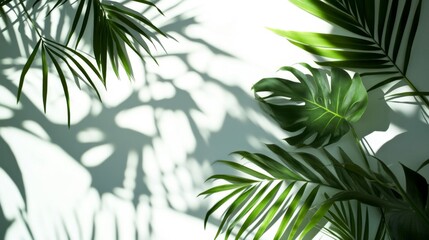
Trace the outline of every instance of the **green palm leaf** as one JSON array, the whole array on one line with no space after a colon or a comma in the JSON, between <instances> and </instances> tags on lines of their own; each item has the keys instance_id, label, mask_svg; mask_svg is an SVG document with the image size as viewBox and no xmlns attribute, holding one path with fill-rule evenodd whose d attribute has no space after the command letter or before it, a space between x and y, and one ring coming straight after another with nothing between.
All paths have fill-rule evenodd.
<instances>
[{"instance_id":1,"label":"green palm leaf","mask_svg":"<svg viewBox=\"0 0 429 240\"><path fill-rule=\"evenodd\" d=\"M327 234L337 239L346 240L368 240L366 239L382 240L386 239L387 235L384 219L376 209L365 206L358 201L342 201L334 204L325 217L331 225L323 229L326 230ZM377 227L376 231L372 230L369 224L378 226ZM327 194L325 198L330 198Z\"/></svg>"},{"instance_id":2,"label":"green palm leaf","mask_svg":"<svg viewBox=\"0 0 429 240\"><path fill-rule=\"evenodd\" d=\"M280 221L275 240L288 233L289 239L294 239L299 236L304 226L311 229L317 225L321 217L317 216L309 223L308 218L313 216L315 199L319 194L321 186L341 190L342 188L334 174L329 175L334 179L326 180L325 175L319 176L318 171L328 172L332 170L322 164L314 167L310 164L299 163L303 160L291 155L276 145L268 145L269 149L281 158L280 162L266 155L241 151L235 153L244 158L254 165L259 166L259 170L254 170L244 165L224 160L219 162L228 166L240 172L240 177L232 175L214 175L208 179L226 181L230 183L212 187L200 194L207 196L220 193L229 192L226 196L217 202L207 213L205 220L207 222L211 214L223 206L228 206L223 215L216 237L224 230L226 240L236 228L237 230L235 238L240 239L250 229L255 228L254 239L259 239L272 227L274 222ZM309 154L299 156L318 161L317 157ZM307 232L301 236L306 236Z\"/></svg>"},{"instance_id":3,"label":"green palm leaf","mask_svg":"<svg viewBox=\"0 0 429 240\"><path fill-rule=\"evenodd\" d=\"M350 128L349 124L358 121L366 109L367 101L367 94L359 76L357 74L352 78L343 70L334 67L330 74L323 70L313 68L306 64L301 64L312 74L305 74L296 68L290 67L284 67L280 69L291 73L301 82L278 78L266 78L261 80L252 87L255 91L257 100L261 103L262 108L268 112L279 124L282 128L290 132L304 131L286 139L288 143L297 146L307 146L318 147L338 141ZM263 97L257 94L268 91L269 95ZM329 83L329 74L331 79L331 83Z\"/></svg>"},{"instance_id":4,"label":"green palm leaf","mask_svg":"<svg viewBox=\"0 0 429 240\"><path fill-rule=\"evenodd\" d=\"M339 157L334 156L326 150L320 151L316 154L302 153L292 154L276 145L267 146L280 160L276 160L263 154L240 151L235 153L249 161L241 164L230 161L218 161L238 171L237 175L214 175L208 179L219 180L228 183L215 186L200 194L207 196L214 194L227 193L206 213L205 224L214 212L226 206L216 237L223 231L227 240L235 232L235 239L241 239L246 234L254 233L254 239L260 239L272 226L277 226L274 239L280 239L285 236L289 239L303 239L315 228L325 225L324 219L331 223L331 227L325 229L329 235L342 239L385 239L387 233L393 239L404 239L406 235L414 239L427 239L429 235L428 186L426 180L420 174L403 166L405 178L405 189L390 169L381 160L375 159L380 166L378 171L363 168L353 162L341 148ZM373 212L383 214L378 218L371 217ZM325 200L319 202L314 200L324 196ZM377 226L376 230L370 230L370 226ZM251 170L252 165L259 167Z\"/></svg>"},{"instance_id":5,"label":"green palm leaf","mask_svg":"<svg viewBox=\"0 0 429 240\"><path fill-rule=\"evenodd\" d=\"M108 65L107 60L109 57L111 66L117 76L119 73L119 62L129 77L132 78L133 74L130 61L126 49L129 48L144 61L144 53L148 54L156 63L156 61L151 52L149 45L155 46L155 43L162 45L154 32L168 38L168 35L155 26L150 20L146 18L140 13L124 5L111 1L104 1L80 0L77 9L67 40L67 45L71 40L73 35L77 34L75 47L77 47L87 29L91 12L93 13L93 24L92 31L94 36L92 43L95 59L104 79L106 79ZM162 15L162 12L156 7L154 3L147 1L135 0L134 2L156 8ZM77 30L80 22L80 28L77 32Z\"/></svg>"},{"instance_id":6,"label":"green palm leaf","mask_svg":"<svg viewBox=\"0 0 429 240\"><path fill-rule=\"evenodd\" d=\"M323 20L338 26L350 32L347 36L343 35L280 30L271 29L276 33L284 37L293 44L313 54L328 58L317 63L321 65L344 68L359 72L362 76L377 75L379 80L371 89L377 88L394 81L404 80L415 92L419 92L407 76L414 39L418 29L422 0L382 0L378 1L368 0L290 0L293 4ZM418 95L428 107L429 102L424 95Z\"/></svg>"},{"instance_id":7,"label":"green palm leaf","mask_svg":"<svg viewBox=\"0 0 429 240\"><path fill-rule=\"evenodd\" d=\"M423 176L403 165L402 166L404 172L406 185L406 189L403 189L398 180L392 176L392 172L388 168L384 167L390 176L402 198L397 204L403 207L393 208L389 208L385 210L386 222L390 234L397 237L397 239L429 239L429 211L428 192L429 188L426 180Z\"/></svg>"},{"instance_id":8,"label":"green palm leaf","mask_svg":"<svg viewBox=\"0 0 429 240\"><path fill-rule=\"evenodd\" d=\"M21 96L25 78L29 70L35 62L41 61L42 71L42 90L43 106L45 113L48 93L49 74L53 72L57 73L62 86L67 105L68 123L70 127L70 101L68 80L69 72L77 79L81 80L88 86L94 90L100 99L100 95L94 81L94 74L105 86L109 61L117 77L121 68L125 71L129 78L133 77L132 65L128 54L130 49L144 61L146 54L156 61L151 52L149 44L163 46L156 35L159 34L165 37L170 37L154 25L151 21L135 10L123 4L111 1L87 0L78 0L76 12L65 44L53 39L45 37L44 30L30 14L24 1L17 1L25 15L24 19L30 28L40 38L35 46L23 68L18 87L17 102ZM76 49L81 41L90 24L92 24L92 53L85 54ZM58 10L69 1L63 0L45 1L40 8L49 8L47 18L53 10ZM162 14L159 8L152 2L144 0L132 0L136 3L155 9ZM6 21L6 16L3 7L11 2L10 0L0 0L0 17ZM75 34L76 44L74 48L67 46ZM36 7L41 1L37 0L31 6L36 12ZM93 64L91 58L95 59L96 65ZM75 82L80 88L80 81Z\"/></svg>"},{"instance_id":9,"label":"green palm leaf","mask_svg":"<svg viewBox=\"0 0 429 240\"><path fill-rule=\"evenodd\" d=\"M61 67L60 62L64 62L72 74L92 88L100 100L100 95L93 79L92 73L101 80L101 76L97 69L88 57L77 51L54 41L44 38L40 38L36 44L25 65L21 74L20 80L18 88L17 101L19 101L22 93L26 76L29 70L33 64L37 55L40 54L42 62L42 93L44 110L46 113L46 106L48 91L48 76L50 71L48 61L50 60L53 64L57 73L62 86L66 102L67 110L67 123L70 128L70 99L68 85L64 68Z\"/></svg>"}]
</instances>

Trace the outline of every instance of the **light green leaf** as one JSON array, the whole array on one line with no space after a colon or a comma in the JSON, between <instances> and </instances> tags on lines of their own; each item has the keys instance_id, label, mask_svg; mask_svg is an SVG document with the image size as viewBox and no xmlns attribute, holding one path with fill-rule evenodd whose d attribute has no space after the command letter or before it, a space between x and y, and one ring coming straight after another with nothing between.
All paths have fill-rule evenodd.
<instances>
[{"instance_id":1,"label":"light green leaf","mask_svg":"<svg viewBox=\"0 0 429 240\"><path fill-rule=\"evenodd\" d=\"M245 185L244 187L238 188L220 200L212 207L207 211L204 221L204 227L205 229L208 221L208 220L212 213L213 213L227 202L228 200L237 195L237 193L241 192L242 191L247 187Z\"/></svg>"},{"instance_id":2,"label":"light green leaf","mask_svg":"<svg viewBox=\"0 0 429 240\"><path fill-rule=\"evenodd\" d=\"M301 202L301 199L307 186L307 184L303 184L298 191L291 200L285 213L281 221L277 231L275 235L274 239L279 239L282 237L286 230L288 226L292 220L292 218L295 212L299 206Z\"/></svg>"},{"instance_id":3,"label":"light green leaf","mask_svg":"<svg viewBox=\"0 0 429 240\"><path fill-rule=\"evenodd\" d=\"M422 4L422 0L385 0L381 1L365 0L358 1L354 0L343 1L333 0L291 0L292 3L307 12L325 21L340 27L349 32L342 35L325 33L272 30L292 43L308 52L328 58L317 62L319 64L325 66L346 68L363 74L368 68L374 72L381 72L387 69L396 73L394 78L402 80L415 91L419 91L407 75L415 37L418 29ZM392 74L385 75L379 75L379 83L373 87L380 87L392 81ZM421 95L416 95L426 104L429 108L429 100Z\"/></svg>"},{"instance_id":4,"label":"light green leaf","mask_svg":"<svg viewBox=\"0 0 429 240\"><path fill-rule=\"evenodd\" d=\"M276 194L277 194L283 182L279 182L271 189L261 201L256 204L242 225L236 236L237 239L240 239L241 235L243 234L245 230L249 228L251 224L253 224L262 213L263 211L267 209L274 198Z\"/></svg>"},{"instance_id":5,"label":"light green leaf","mask_svg":"<svg viewBox=\"0 0 429 240\"><path fill-rule=\"evenodd\" d=\"M254 237L254 239L259 239L268 229L270 224L272 224L273 220L276 220L273 218L281 213L280 208L286 201L285 201L288 196L294 185L294 183L290 183L287 187L281 194L270 208L270 209L267 214L263 217L263 221L260 225L258 230Z\"/></svg>"},{"instance_id":6,"label":"light green leaf","mask_svg":"<svg viewBox=\"0 0 429 240\"><path fill-rule=\"evenodd\" d=\"M302 204L300 209L297 214L296 219L290 232L289 235L288 239L290 240L294 239L295 235L298 231L298 229L302 224L309 211L310 207L313 205L313 201L314 201L318 193L319 187L321 186L315 186L306 198L304 202Z\"/></svg>"}]
</instances>

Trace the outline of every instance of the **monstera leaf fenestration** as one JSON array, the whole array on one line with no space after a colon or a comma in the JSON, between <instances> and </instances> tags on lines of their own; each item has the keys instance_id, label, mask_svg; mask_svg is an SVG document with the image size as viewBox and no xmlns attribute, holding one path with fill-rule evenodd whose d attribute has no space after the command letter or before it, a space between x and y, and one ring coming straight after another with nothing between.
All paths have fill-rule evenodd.
<instances>
[{"instance_id":1,"label":"monstera leaf fenestration","mask_svg":"<svg viewBox=\"0 0 429 240\"><path fill-rule=\"evenodd\" d=\"M281 70L291 72L300 82L279 78L266 78L261 80L254 85L255 94L263 109L269 113L278 123L282 128L290 132L300 132L294 136L285 139L290 145L318 147L338 141L350 128L350 123L358 121L366 109L367 101L367 94L359 75L357 74L352 78L343 70L334 67L330 73L325 70L313 68L307 64L300 64L310 71L311 74L305 74L296 68L287 66L281 68ZM269 92L269 96L261 96L262 92Z\"/></svg>"},{"instance_id":2,"label":"monstera leaf fenestration","mask_svg":"<svg viewBox=\"0 0 429 240\"><path fill-rule=\"evenodd\" d=\"M418 28L422 2L421 0L340 0L289 0L294 4L309 13L325 21L347 30L350 33L342 35L327 33L288 31L271 29L276 33L286 38L293 44L313 54L328 58L317 62L321 65L349 69L360 73L362 77L367 76L376 76L377 80L370 89L374 89L395 81L401 80L411 88L414 92L405 92L389 96L390 99L405 96L419 96L424 103L429 107L429 100L424 96L429 93L418 90L407 74L415 36Z\"/></svg>"}]
</instances>

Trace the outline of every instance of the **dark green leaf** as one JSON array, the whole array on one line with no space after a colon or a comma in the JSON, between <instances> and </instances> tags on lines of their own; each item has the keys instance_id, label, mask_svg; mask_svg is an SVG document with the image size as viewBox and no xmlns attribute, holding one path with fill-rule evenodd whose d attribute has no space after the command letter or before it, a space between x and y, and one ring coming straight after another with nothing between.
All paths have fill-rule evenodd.
<instances>
[{"instance_id":1,"label":"dark green leaf","mask_svg":"<svg viewBox=\"0 0 429 240\"><path fill-rule=\"evenodd\" d=\"M410 35L408 36L406 50L404 58L404 63L403 70L404 74L406 74L408 69L409 59L410 61L411 52L413 45L415 36L417 31L420 15L421 11L421 7L422 1L419 1L416 11L414 15L413 20L411 24Z\"/></svg>"},{"instance_id":2,"label":"dark green leaf","mask_svg":"<svg viewBox=\"0 0 429 240\"><path fill-rule=\"evenodd\" d=\"M67 119L68 127L70 127L70 99L69 95L68 88L65 76L61 67L58 62L54 57L52 52L47 48L47 52L51 59L55 67L60 78L61 83L62 85L65 98L66 102L67 110Z\"/></svg>"},{"instance_id":3,"label":"dark green leaf","mask_svg":"<svg viewBox=\"0 0 429 240\"><path fill-rule=\"evenodd\" d=\"M416 171L418 172L419 171L427 165L429 165L429 159L428 159L422 163L417 169Z\"/></svg>"},{"instance_id":4,"label":"dark green leaf","mask_svg":"<svg viewBox=\"0 0 429 240\"><path fill-rule=\"evenodd\" d=\"M256 99L260 102L263 109L286 131L295 132L302 129L304 131L286 139L291 144L297 146L307 146L318 147L335 142L348 132L350 123L355 122L361 117L366 108L367 100L367 94L359 75L355 75L353 79L344 71L333 67L331 74L331 84L329 84L326 73L322 70L313 68L305 64L301 64L311 72L311 75L303 75L303 73L298 73L295 68L289 67L283 67L282 70L288 71L295 75L300 81L300 84L287 79L273 78L267 78L261 80L253 86L256 94ZM262 97L257 94L261 92L269 92L269 95ZM272 103L272 99L280 99L281 104Z\"/></svg>"},{"instance_id":5,"label":"dark green leaf","mask_svg":"<svg viewBox=\"0 0 429 240\"><path fill-rule=\"evenodd\" d=\"M254 177L259 178L257 179L273 180L273 178L259 172L245 166L234 162L222 160L217 161L217 162L228 165L228 166L233 168L238 171L240 171Z\"/></svg>"},{"instance_id":6,"label":"dark green leaf","mask_svg":"<svg viewBox=\"0 0 429 240\"><path fill-rule=\"evenodd\" d=\"M24 67L21 73L20 80L18 88L17 98L17 102L19 102L23 86L25 77L34 60L39 48L40 44L42 43L43 39L41 38L37 43L33 50L24 66Z\"/></svg>"},{"instance_id":7,"label":"dark green leaf","mask_svg":"<svg viewBox=\"0 0 429 240\"><path fill-rule=\"evenodd\" d=\"M319 55L330 59L316 62L323 66L338 67L348 69L362 73L369 69L375 72L383 72L387 68L395 71L395 80L406 79L414 41L419 25L422 2L421 0L389 0L376 1L370 0L350 0L346 1L328 0L323 1L317 0L290 0L295 5L323 20L339 26L346 30L349 34L338 35L334 34L300 32L276 30L275 31L299 47L313 54ZM393 77L389 74L385 75L380 74L378 87L391 82ZM404 82L417 92L418 92L412 81L408 79ZM429 100L418 95L427 106L429 106Z\"/></svg>"},{"instance_id":8,"label":"dark green leaf","mask_svg":"<svg viewBox=\"0 0 429 240\"><path fill-rule=\"evenodd\" d=\"M253 210L248 216L244 223L242 225L236 236L237 239L240 239L241 235L243 234L245 230L249 228L251 224L253 224L264 210L265 210L269 207L270 203L278 192L283 182L279 182L277 185L272 188L262 200L255 205L254 206Z\"/></svg>"},{"instance_id":9,"label":"dark green leaf","mask_svg":"<svg viewBox=\"0 0 429 240\"><path fill-rule=\"evenodd\" d=\"M222 220L220 224L217 232L215 238L215 240L220 233L224 226L230 218L231 215L235 212L236 212L239 207L248 200L254 196L256 196L252 199L258 198L260 196L254 194L257 188L253 187L248 189L238 196L234 202L230 205L224 213L223 216Z\"/></svg>"},{"instance_id":10,"label":"dark green leaf","mask_svg":"<svg viewBox=\"0 0 429 240\"><path fill-rule=\"evenodd\" d=\"M48 90L48 65L46 57L46 50L44 45L42 45L42 50L41 54L42 58L42 70L43 78L42 82L43 90L43 103L44 111L46 114L46 106Z\"/></svg>"},{"instance_id":11,"label":"dark green leaf","mask_svg":"<svg viewBox=\"0 0 429 240\"><path fill-rule=\"evenodd\" d=\"M428 184L425 178L421 175L415 171L414 171L403 165L402 166L402 167L404 171L406 183L406 191L409 196L420 208L424 209L427 201L428 193Z\"/></svg>"},{"instance_id":12,"label":"dark green leaf","mask_svg":"<svg viewBox=\"0 0 429 240\"><path fill-rule=\"evenodd\" d=\"M322 1L318 0L290 0L293 4L314 15L331 23L335 24L348 30L354 33L361 35L367 35L367 33L359 26L354 18L352 18L350 14L332 6Z\"/></svg>"},{"instance_id":13,"label":"dark green leaf","mask_svg":"<svg viewBox=\"0 0 429 240\"><path fill-rule=\"evenodd\" d=\"M318 194L319 186L315 186L302 204L300 209L297 214L295 221L289 234L288 240L289 239L290 240L294 239L295 235L298 231L298 229L301 225L303 223L304 219L307 215L308 212L310 208L313 204L313 202L317 194ZM301 235L300 238L301 238L305 236Z\"/></svg>"},{"instance_id":14,"label":"dark green leaf","mask_svg":"<svg viewBox=\"0 0 429 240\"><path fill-rule=\"evenodd\" d=\"M235 196L240 192L244 190L246 187L245 185L244 187L238 188L220 200L212 207L208 210L205 216L204 223L204 227L205 229L208 221L208 220L212 213L213 213L222 206L230 199Z\"/></svg>"},{"instance_id":15,"label":"dark green leaf","mask_svg":"<svg viewBox=\"0 0 429 240\"><path fill-rule=\"evenodd\" d=\"M254 187L255 191L253 195L248 198L246 196L246 201L243 201L243 204L238 215L238 216L231 218L231 222L230 221L229 226L226 231L225 239L227 239L231 233L233 229L252 209L258 209L258 207L256 204L259 200L265 193L272 182L269 183L264 185L265 186L260 189L258 191L256 187Z\"/></svg>"},{"instance_id":16,"label":"dark green leaf","mask_svg":"<svg viewBox=\"0 0 429 240\"><path fill-rule=\"evenodd\" d=\"M312 171L307 167L304 165L299 161L293 157L287 152L281 148L276 145L272 144L268 144L267 147L281 159L285 165L286 165L292 170L299 174L308 180L315 181L313 182L318 182L319 180L318 176ZM297 179L298 181L298 176Z\"/></svg>"}]
</instances>

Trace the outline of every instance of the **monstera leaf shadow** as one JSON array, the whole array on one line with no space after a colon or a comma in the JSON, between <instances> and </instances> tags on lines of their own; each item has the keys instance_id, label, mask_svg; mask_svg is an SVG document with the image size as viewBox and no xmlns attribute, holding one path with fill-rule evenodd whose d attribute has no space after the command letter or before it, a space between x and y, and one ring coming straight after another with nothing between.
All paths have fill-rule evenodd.
<instances>
[{"instance_id":1,"label":"monstera leaf shadow","mask_svg":"<svg viewBox=\"0 0 429 240\"><path fill-rule=\"evenodd\" d=\"M398 113L396 114L392 114L391 121L392 119L392 125L399 130L393 138L384 144L377 152L377 156L383 159L386 159L386 163L399 168L399 163L407 165L412 169L417 170L422 162L428 159L428 153L426 145L426 139L429 133L429 130L426 123L421 122L419 119L420 115L417 113L408 114L404 113ZM423 168L420 173L424 176L429 176L428 168ZM396 146L408 146L406 151Z\"/></svg>"},{"instance_id":2,"label":"monstera leaf shadow","mask_svg":"<svg viewBox=\"0 0 429 240\"><path fill-rule=\"evenodd\" d=\"M95 189L100 199L112 195L129 203L137 210L143 199L149 199L149 206L155 206L157 201L165 202L170 210L184 212L189 215L202 220L207 209L205 205L187 203L188 198L180 196L181 192L188 194L193 199L202 188L203 180L208 176L192 179L190 183L184 183L185 187L174 190L170 185L171 180L178 182L183 181L183 172L187 173L188 177L196 174L194 170L204 175L207 167L219 152L230 152L237 148L254 148L250 142L242 140L253 136L259 139L265 139L269 142L278 142L267 129L263 129L249 117L243 116L239 117L226 111L219 130L211 130L210 135L203 135L199 126L192 112L204 112L190 92L176 86L171 79L167 79L160 74L146 72L146 78L149 73L156 83L168 84L174 88L174 95L163 99L152 98L148 100L141 100L141 89L132 90L126 98L115 105L98 108L100 104L95 94L90 94L90 112L68 130L66 125L52 122L25 94L21 99L21 108L14 109L5 106L14 114L0 121L0 128L14 128L42 139L36 130L26 127L26 123L31 122L44 132L43 141L47 141L59 147L89 173L91 178L90 188ZM165 113L179 113L188 125L196 146L186 153L182 162L172 163L172 167L167 168L161 166L162 154L156 157L146 155L148 148L156 152L155 146L163 137L157 109ZM235 99L243 115L249 110L255 110L257 106L252 97L240 87L226 84L214 78L207 72L197 69L189 60L190 51L177 54L167 55L179 60L186 68L188 72L196 73L203 83L214 86ZM180 36L191 44L197 44L215 55L234 59L235 57L203 39L186 35L186 29L193 24L199 24L195 17L179 13L159 29L176 36ZM150 134L119 125L117 119L120 114L129 110L139 109L143 106L153 112L155 131ZM11 163L8 168L1 166L12 177L25 200L25 184L22 180L21 173L12 152L7 160ZM111 152L96 160L84 161L85 157L107 145ZM17 86L10 81L5 81L1 86L13 94L17 91ZM146 213L149 218L147 227L149 232L145 236L149 238L154 230L152 214ZM150 179L153 175L145 166L149 164L155 167L155 171L159 173L159 179ZM87 132L95 132L103 136L95 141L85 137ZM14 63L1 68L2 78L7 79L4 69L19 67ZM97 227L93 218L92 223L92 238L96 237ZM71 228L59 224L56 228L69 229L65 231L72 236ZM116 218L114 227L118 235L120 226ZM179 206L174 202L178 195L183 200ZM134 154L134 165L128 161L130 155ZM46 28L54 28L54 23L47 23ZM150 88L150 83L146 82L141 88ZM82 224L76 228L81 230L87 227ZM8 147L6 142L1 141L2 147ZM163 12L169 17L169 8ZM214 224L219 222L215 219L210 219ZM58 231L55 229L46 229L46 231ZM139 124L149 124L142 120ZM163 55L154 57L162 59ZM162 150L168 153L169 148ZM171 122L172 127L177 123ZM174 127L181 129L181 125ZM95 213L101 210L96 208ZM137 114L137 118L142 116ZM142 119L147 119L144 115ZM171 10L175 7L174 3Z\"/></svg>"}]
</instances>

